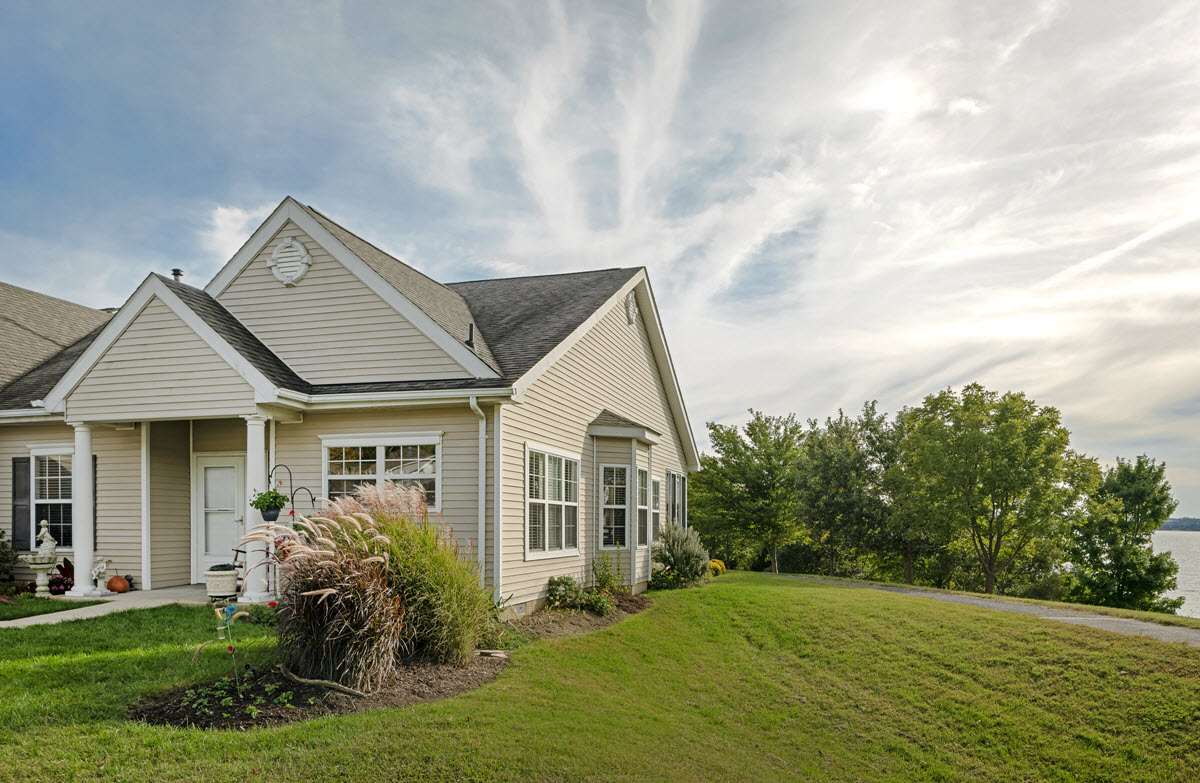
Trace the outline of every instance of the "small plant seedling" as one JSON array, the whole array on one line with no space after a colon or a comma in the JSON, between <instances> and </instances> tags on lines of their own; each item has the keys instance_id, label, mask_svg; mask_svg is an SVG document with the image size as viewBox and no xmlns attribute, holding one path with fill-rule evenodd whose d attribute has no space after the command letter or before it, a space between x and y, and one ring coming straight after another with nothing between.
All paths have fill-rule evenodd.
<instances>
[{"instance_id":1,"label":"small plant seedling","mask_svg":"<svg viewBox=\"0 0 1200 783\"><path fill-rule=\"evenodd\" d=\"M293 691L285 691L278 696L275 700L276 703L283 704L290 704L293 697Z\"/></svg>"},{"instance_id":2,"label":"small plant seedling","mask_svg":"<svg viewBox=\"0 0 1200 783\"><path fill-rule=\"evenodd\" d=\"M248 705L245 709L246 714L253 719L256 719L261 711L256 706L252 705Z\"/></svg>"},{"instance_id":3,"label":"small plant seedling","mask_svg":"<svg viewBox=\"0 0 1200 783\"><path fill-rule=\"evenodd\" d=\"M315 704L316 698L314 697L310 697L306 700L306 704L311 706Z\"/></svg>"},{"instance_id":4,"label":"small plant seedling","mask_svg":"<svg viewBox=\"0 0 1200 783\"><path fill-rule=\"evenodd\" d=\"M279 686L274 684L267 684L263 686L263 688L267 695L273 694L275 690L277 690Z\"/></svg>"}]
</instances>

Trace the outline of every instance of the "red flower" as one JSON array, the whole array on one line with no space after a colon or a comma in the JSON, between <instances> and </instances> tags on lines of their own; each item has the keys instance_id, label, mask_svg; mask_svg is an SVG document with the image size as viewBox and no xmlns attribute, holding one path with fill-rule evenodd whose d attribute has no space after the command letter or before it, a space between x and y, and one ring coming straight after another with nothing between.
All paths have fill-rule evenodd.
<instances>
[{"instance_id":1,"label":"red flower","mask_svg":"<svg viewBox=\"0 0 1200 783\"><path fill-rule=\"evenodd\" d=\"M233 654L235 650L233 646L229 645L227 649L230 654Z\"/></svg>"},{"instance_id":2,"label":"red flower","mask_svg":"<svg viewBox=\"0 0 1200 783\"><path fill-rule=\"evenodd\" d=\"M277 606L277 602L273 601L269 601L267 605L272 608L276 607Z\"/></svg>"},{"instance_id":3,"label":"red flower","mask_svg":"<svg viewBox=\"0 0 1200 783\"><path fill-rule=\"evenodd\" d=\"M289 511L289 515L290 515L294 516L295 514L294 508L293 510Z\"/></svg>"}]
</instances>

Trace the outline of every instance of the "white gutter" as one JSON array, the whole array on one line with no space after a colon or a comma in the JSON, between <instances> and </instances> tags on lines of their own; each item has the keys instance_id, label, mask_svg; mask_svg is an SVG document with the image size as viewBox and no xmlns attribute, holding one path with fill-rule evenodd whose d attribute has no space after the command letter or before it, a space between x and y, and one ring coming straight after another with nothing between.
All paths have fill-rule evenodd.
<instances>
[{"instance_id":1,"label":"white gutter","mask_svg":"<svg viewBox=\"0 0 1200 783\"><path fill-rule=\"evenodd\" d=\"M454 390L423 390L380 392L320 394L306 394L276 387L275 394L278 398L311 405L324 404L336 405L350 403L362 403L369 404L414 402L467 403L471 400L486 397L496 397L509 398L512 394L512 387L498 387L474 391Z\"/></svg>"},{"instance_id":2,"label":"white gutter","mask_svg":"<svg viewBox=\"0 0 1200 783\"><path fill-rule=\"evenodd\" d=\"M477 501L477 536L476 540L480 573L480 578L486 585L486 453L487 439L486 416L478 406L476 397L472 395L469 399L469 406L478 418Z\"/></svg>"}]
</instances>

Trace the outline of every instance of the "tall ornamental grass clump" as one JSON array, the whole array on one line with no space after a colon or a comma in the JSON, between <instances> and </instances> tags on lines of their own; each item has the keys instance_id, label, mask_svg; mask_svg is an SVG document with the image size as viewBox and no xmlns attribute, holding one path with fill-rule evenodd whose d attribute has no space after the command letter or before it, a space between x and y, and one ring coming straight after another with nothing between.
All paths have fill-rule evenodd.
<instances>
[{"instance_id":1,"label":"tall ornamental grass clump","mask_svg":"<svg viewBox=\"0 0 1200 783\"><path fill-rule=\"evenodd\" d=\"M676 524L668 524L660 530L660 535L653 547L652 554L654 562L663 569L676 577L679 582L687 584L697 581L710 574L709 555L701 543L698 535L694 529L686 528Z\"/></svg>"},{"instance_id":2,"label":"tall ornamental grass clump","mask_svg":"<svg viewBox=\"0 0 1200 783\"><path fill-rule=\"evenodd\" d=\"M407 620L404 596L396 587L390 568L387 536L365 515L300 519L294 528L269 523L257 527L246 537L247 543L275 543L278 580L277 626L282 663L291 671L303 677L331 680L362 691L373 691L392 682L405 655L412 650L412 629Z\"/></svg>"},{"instance_id":3,"label":"tall ornamental grass clump","mask_svg":"<svg viewBox=\"0 0 1200 783\"><path fill-rule=\"evenodd\" d=\"M264 524L247 536L247 541L274 541L279 584L278 617L279 646L285 664L298 675L335 681L366 692L387 686L407 659L418 658L462 666L472 654L484 628L496 613L489 590L482 586L475 559L462 553L450 530L430 520L421 490L386 483L382 488L364 484L354 495L327 502L320 516L299 519L294 528L275 524Z\"/></svg>"}]
</instances>

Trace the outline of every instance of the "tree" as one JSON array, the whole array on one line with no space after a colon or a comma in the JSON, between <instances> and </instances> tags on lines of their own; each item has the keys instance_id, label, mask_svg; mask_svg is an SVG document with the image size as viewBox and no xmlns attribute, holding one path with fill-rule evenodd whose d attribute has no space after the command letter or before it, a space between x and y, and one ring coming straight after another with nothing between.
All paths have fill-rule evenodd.
<instances>
[{"instance_id":1,"label":"tree","mask_svg":"<svg viewBox=\"0 0 1200 783\"><path fill-rule=\"evenodd\" d=\"M1176 586L1177 565L1169 553L1154 554L1150 537L1170 516L1176 507L1165 473L1165 463L1158 463L1146 454L1131 462L1119 458L1116 466L1105 471L1102 480L1090 499L1086 516L1073 531L1069 554L1075 586L1072 592L1073 600L1090 604L1173 613L1183 602L1183 598L1167 599L1161 595Z\"/></svg>"},{"instance_id":2,"label":"tree","mask_svg":"<svg viewBox=\"0 0 1200 783\"><path fill-rule=\"evenodd\" d=\"M714 455L702 457L700 471L691 478L690 521L713 550L720 551L721 545L766 548L774 571L778 573L778 548L795 537L797 528L797 505L795 493L795 468L805 433L793 415L773 418L751 409L751 419L743 429L709 422L708 427Z\"/></svg>"},{"instance_id":3,"label":"tree","mask_svg":"<svg viewBox=\"0 0 1200 783\"><path fill-rule=\"evenodd\" d=\"M796 489L802 518L815 545L824 550L830 576L835 574L837 557L841 551L871 538L880 528L885 516L885 507L880 497L878 471L866 447L862 421L848 418L840 409L837 419L827 418L824 427L812 420L798 461Z\"/></svg>"},{"instance_id":4,"label":"tree","mask_svg":"<svg viewBox=\"0 0 1200 783\"><path fill-rule=\"evenodd\" d=\"M1088 485L1089 461L1069 451L1069 434L1060 422L1057 409L1039 406L1019 392L999 395L975 383L964 388L960 396L950 389L928 397L913 413L913 430L905 440L908 463L924 490L927 504L950 530L968 536L984 578L984 592L994 593L998 581L1009 580L1012 568L1035 539L1061 536Z\"/></svg>"}]
</instances>

